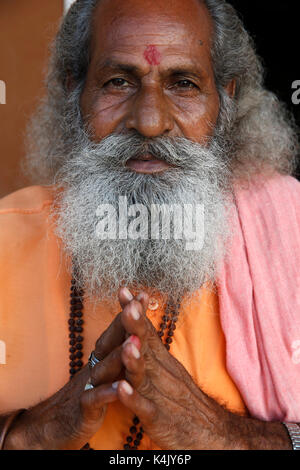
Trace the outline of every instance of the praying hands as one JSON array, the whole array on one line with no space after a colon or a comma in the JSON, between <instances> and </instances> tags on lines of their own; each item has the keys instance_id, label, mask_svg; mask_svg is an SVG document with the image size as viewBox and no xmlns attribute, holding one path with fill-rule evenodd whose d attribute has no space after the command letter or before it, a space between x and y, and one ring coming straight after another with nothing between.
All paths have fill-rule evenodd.
<instances>
[{"instance_id":1,"label":"praying hands","mask_svg":"<svg viewBox=\"0 0 300 470\"><path fill-rule=\"evenodd\" d=\"M120 380L112 385L117 389L118 399L135 414L139 417L146 433L155 443L163 449L249 449L284 448L289 449L289 442L285 429L281 423L267 423L233 414L221 406L215 401L200 390L184 367L167 351L151 322L146 317L148 302L148 295L143 293L130 301L124 302L126 290L121 289L120 300L123 309L120 315L120 321L129 336L119 350L121 361L125 369L125 380Z\"/></svg>"},{"instance_id":2,"label":"praying hands","mask_svg":"<svg viewBox=\"0 0 300 470\"><path fill-rule=\"evenodd\" d=\"M87 365L69 382L55 394L43 402L24 412L14 424L6 440L5 449L81 449L102 425L108 404L119 400L139 418L146 433L161 449L290 449L290 441L282 423L263 422L233 414L204 393L200 389L186 370L166 349L152 324L147 318L148 296L144 292L133 298L127 289L122 288L119 293L119 299L122 310L98 340L95 347L94 353L99 362L92 368ZM93 386L87 390L86 383Z\"/></svg>"}]
</instances>

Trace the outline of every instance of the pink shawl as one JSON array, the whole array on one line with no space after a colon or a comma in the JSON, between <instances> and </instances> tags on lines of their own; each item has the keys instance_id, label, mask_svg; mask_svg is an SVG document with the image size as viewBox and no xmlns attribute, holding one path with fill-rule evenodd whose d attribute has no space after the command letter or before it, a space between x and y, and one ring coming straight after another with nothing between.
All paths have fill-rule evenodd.
<instances>
[{"instance_id":1,"label":"pink shawl","mask_svg":"<svg viewBox=\"0 0 300 470\"><path fill-rule=\"evenodd\" d=\"M264 181L259 178L246 189L236 189L236 206L233 210L232 219L235 232L228 260L223 264L218 282L221 321L226 340L226 358L228 371L238 388L251 415L262 420L300 422L300 183L292 177L276 175L272 178Z\"/></svg>"}]
</instances>

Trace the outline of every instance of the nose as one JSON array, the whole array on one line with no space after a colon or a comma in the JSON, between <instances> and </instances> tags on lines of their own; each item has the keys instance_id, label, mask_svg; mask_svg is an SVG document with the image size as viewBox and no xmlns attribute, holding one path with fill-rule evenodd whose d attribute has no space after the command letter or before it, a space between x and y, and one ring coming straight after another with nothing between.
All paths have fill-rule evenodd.
<instances>
[{"instance_id":1,"label":"nose","mask_svg":"<svg viewBox=\"0 0 300 470\"><path fill-rule=\"evenodd\" d=\"M145 87L139 91L134 100L130 111L126 120L126 128L130 130L135 130L140 134L148 138L156 137L167 134L173 129L173 121L169 111L168 105L161 89L157 89L156 87Z\"/></svg>"}]
</instances>

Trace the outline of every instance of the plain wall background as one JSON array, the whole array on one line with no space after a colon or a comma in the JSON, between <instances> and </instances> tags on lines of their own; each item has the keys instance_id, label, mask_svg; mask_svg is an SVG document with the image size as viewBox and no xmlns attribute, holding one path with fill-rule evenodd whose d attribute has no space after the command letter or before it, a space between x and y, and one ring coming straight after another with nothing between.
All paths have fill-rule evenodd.
<instances>
[{"instance_id":1,"label":"plain wall background","mask_svg":"<svg viewBox=\"0 0 300 470\"><path fill-rule=\"evenodd\" d=\"M26 122L35 107L38 100L43 94L43 77L48 55L49 44L53 38L63 11L63 0L0 0L0 79L6 83L6 104L0 104L0 197L25 185L26 181L20 176L19 163L24 153L24 148L23 144Z\"/></svg>"},{"instance_id":2,"label":"plain wall background","mask_svg":"<svg viewBox=\"0 0 300 470\"><path fill-rule=\"evenodd\" d=\"M19 163L24 154L24 134L27 121L43 92L43 80L48 54L49 45L55 33L64 8L64 0L0 0L0 79L6 82L6 105L0 104L0 197L22 187L28 183L20 174ZM299 121L300 117L300 106L292 105L291 98L292 93L291 86L292 82L300 79L298 42L299 0L230 0L242 15L246 26L255 38L259 54L263 57L267 70L267 86L278 94L287 104Z\"/></svg>"}]
</instances>

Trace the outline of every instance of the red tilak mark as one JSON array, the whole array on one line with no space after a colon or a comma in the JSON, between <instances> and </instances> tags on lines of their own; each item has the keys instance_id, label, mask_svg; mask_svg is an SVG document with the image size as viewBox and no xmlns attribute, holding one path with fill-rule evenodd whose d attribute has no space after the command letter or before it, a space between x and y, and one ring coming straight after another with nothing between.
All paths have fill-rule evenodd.
<instances>
[{"instance_id":1,"label":"red tilak mark","mask_svg":"<svg viewBox=\"0 0 300 470\"><path fill-rule=\"evenodd\" d=\"M161 55L157 49L156 46L152 45L148 45L144 53L144 56L147 61L150 65L160 65Z\"/></svg>"}]
</instances>

